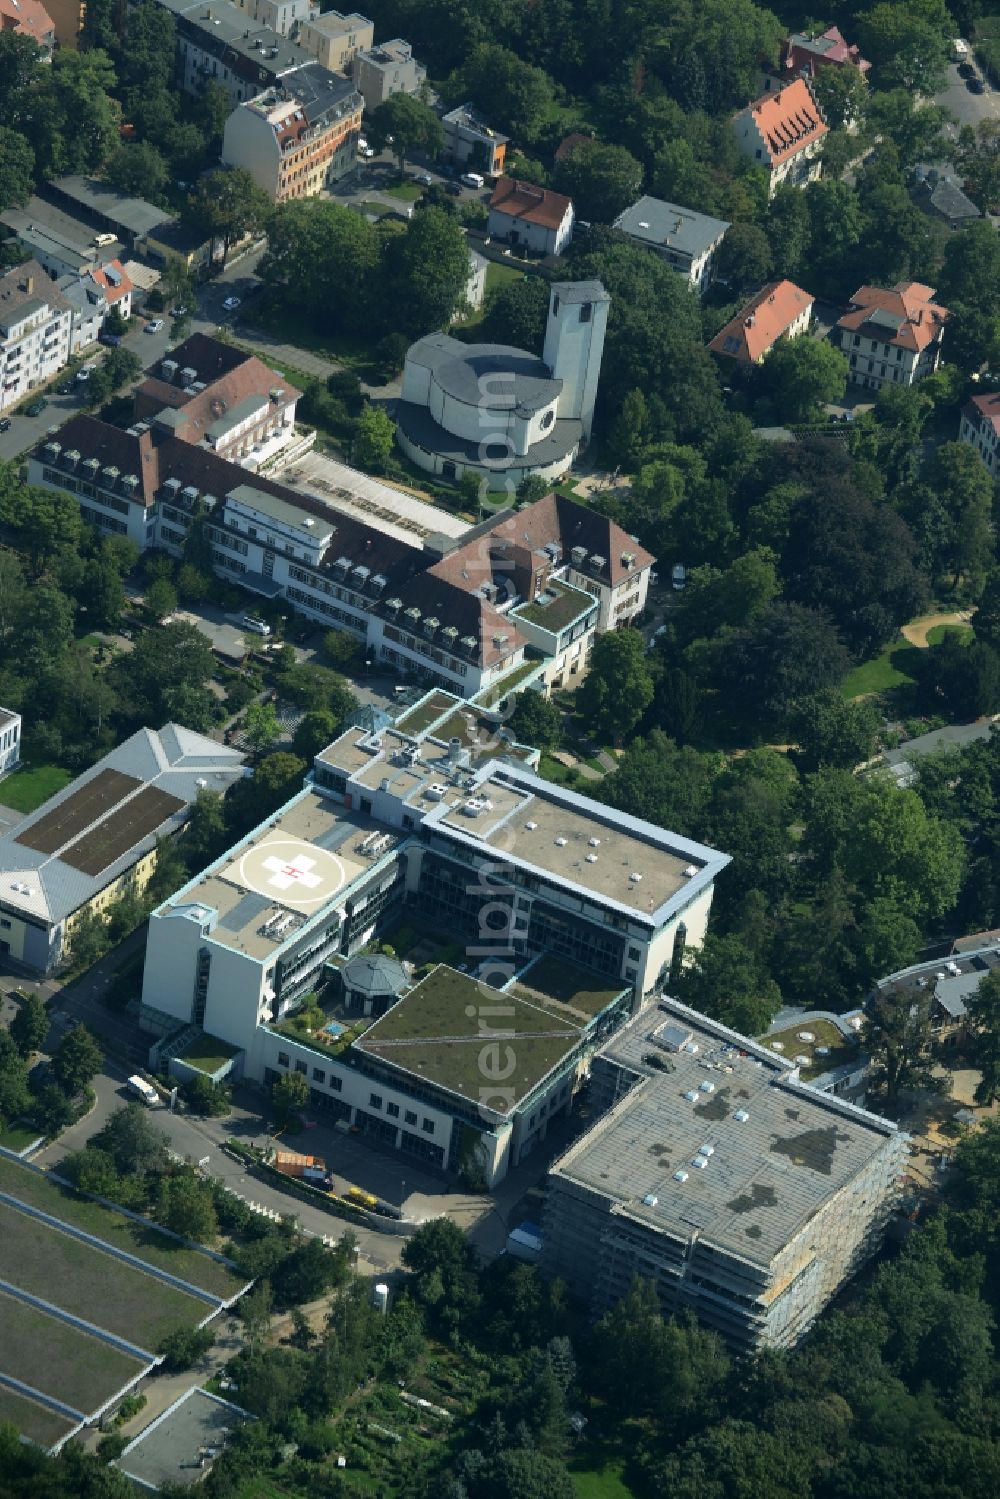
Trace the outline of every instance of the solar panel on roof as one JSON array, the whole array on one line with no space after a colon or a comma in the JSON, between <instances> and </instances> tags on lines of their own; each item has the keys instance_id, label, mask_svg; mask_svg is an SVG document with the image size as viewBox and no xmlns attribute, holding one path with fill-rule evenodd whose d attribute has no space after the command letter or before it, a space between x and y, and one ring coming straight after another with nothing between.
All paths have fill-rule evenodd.
<instances>
[{"instance_id":1,"label":"solar panel on roof","mask_svg":"<svg viewBox=\"0 0 1000 1499\"><path fill-rule=\"evenodd\" d=\"M129 800L97 826L86 832L60 854L63 862L85 874L97 876L186 805L184 800L154 787L147 787Z\"/></svg>"},{"instance_id":2,"label":"solar panel on roof","mask_svg":"<svg viewBox=\"0 0 1000 1499\"><path fill-rule=\"evenodd\" d=\"M18 831L15 841L26 847L50 856L78 836L143 783L137 779L114 769L104 769L55 808L30 826Z\"/></svg>"}]
</instances>

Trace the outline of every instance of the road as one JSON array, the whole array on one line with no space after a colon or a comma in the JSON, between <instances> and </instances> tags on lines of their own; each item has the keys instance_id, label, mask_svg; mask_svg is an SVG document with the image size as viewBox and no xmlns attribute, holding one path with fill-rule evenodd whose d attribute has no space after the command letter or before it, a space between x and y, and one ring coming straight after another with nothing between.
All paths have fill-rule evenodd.
<instances>
[{"instance_id":1,"label":"road","mask_svg":"<svg viewBox=\"0 0 1000 1499\"><path fill-rule=\"evenodd\" d=\"M989 81L984 78L985 94L975 94L966 87L965 80L960 77L956 63L948 64L948 79L946 88L934 97L934 103L944 106L955 116L959 127L963 125L976 125L984 120L1000 120L1000 93L990 88ZM957 129L953 128L949 133L957 135Z\"/></svg>"}]
</instances>

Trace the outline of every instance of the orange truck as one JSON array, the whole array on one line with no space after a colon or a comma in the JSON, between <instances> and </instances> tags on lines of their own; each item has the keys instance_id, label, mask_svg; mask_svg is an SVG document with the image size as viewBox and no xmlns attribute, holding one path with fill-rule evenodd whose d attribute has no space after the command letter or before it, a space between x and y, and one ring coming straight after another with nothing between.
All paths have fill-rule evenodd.
<instances>
[{"instance_id":1,"label":"orange truck","mask_svg":"<svg viewBox=\"0 0 1000 1499\"><path fill-rule=\"evenodd\" d=\"M288 1151L276 1151L273 1160L274 1167L283 1174L296 1178L314 1181L325 1178L327 1171L325 1160L314 1156Z\"/></svg>"}]
</instances>

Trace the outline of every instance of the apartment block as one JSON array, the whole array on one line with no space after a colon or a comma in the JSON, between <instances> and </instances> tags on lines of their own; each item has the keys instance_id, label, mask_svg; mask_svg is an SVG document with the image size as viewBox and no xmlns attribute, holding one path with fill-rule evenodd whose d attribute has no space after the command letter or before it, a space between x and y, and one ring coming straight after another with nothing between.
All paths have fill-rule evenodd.
<instances>
[{"instance_id":1,"label":"apartment block","mask_svg":"<svg viewBox=\"0 0 1000 1499\"><path fill-rule=\"evenodd\" d=\"M197 95L208 81L217 83L229 93L234 106L275 85L281 78L313 60L312 55L266 21L255 21L232 0L155 0L175 18L176 27L179 83L187 91Z\"/></svg>"},{"instance_id":2,"label":"apartment block","mask_svg":"<svg viewBox=\"0 0 1000 1499\"><path fill-rule=\"evenodd\" d=\"M236 4L245 15L255 23L272 28L279 36L293 36L300 25L308 20L313 8L311 0L236 0Z\"/></svg>"},{"instance_id":3,"label":"apartment block","mask_svg":"<svg viewBox=\"0 0 1000 1499\"><path fill-rule=\"evenodd\" d=\"M714 278L716 254L731 224L693 210L648 196L644 196L617 218L614 226L641 247L650 249L686 279L699 294L706 292Z\"/></svg>"},{"instance_id":4,"label":"apartment block","mask_svg":"<svg viewBox=\"0 0 1000 1499\"><path fill-rule=\"evenodd\" d=\"M543 1271L561 1278L597 1317L623 1295L636 1275L653 1282L666 1314L690 1311L741 1354L795 1346L840 1289L880 1247L906 1165L906 1137L892 1123L801 1081L795 1062L667 998L660 998L614 1035L591 1062L591 1106L601 1117L554 1164L549 1176L544 1218Z\"/></svg>"},{"instance_id":5,"label":"apartment block","mask_svg":"<svg viewBox=\"0 0 1000 1499\"><path fill-rule=\"evenodd\" d=\"M910 385L938 368L948 310L933 301L934 289L916 282L901 282L891 289L863 286L851 297L848 311L839 319L831 336L849 358L849 381L864 388L877 390L884 384Z\"/></svg>"},{"instance_id":6,"label":"apartment block","mask_svg":"<svg viewBox=\"0 0 1000 1499\"><path fill-rule=\"evenodd\" d=\"M773 93L766 93L737 114L732 122L739 149L767 174L769 198L783 185L800 187L820 176L822 142L829 130L806 80L798 78Z\"/></svg>"},{"instance_id":7,"label":"apartment block","mask_svg":"<svg viewBox=\"0 0 1000 1499\"><path fill-rule=\"evenodd\" d=\"M988 392L971 398L963 410L959 430L959 439L973 447L982 459L994 480L1000 478L1000 393Z\"/></svg>"},{"instance_id":8,"label":"apartment block","mask_svg":"<svg viewBox=\"0 0 1000 1499\"><path fill-rule=\"evenodd\" d=\"M362 96L352 84L318 64L310 62L254 98L239 105L225 123L222 154L223 164L246 169L275 204L317 194L355 167L362 112Z\"/></svg>"},{"instance_id":9,"label":"apartment block","mask_svg":"<svg viewBox=\"0 0 1000 1499\"><path fill-rule=\"evenodd\" d=\"M491 127L483 115L469 102L455 108L442 117L447 152L453 161L489 176L499 175L503 170L509 138Z\"/></svg>"},{"instance_id":10,"label":"apartment block","mask_svg":"<svg viewBox=\"0 0 1000 1499\"><path fill-rule=\"evenodd\" d=\"M301 24L296 39L299 45L323 66L335 72L350 74L353 57L361 50L373 47L374 41L374 23L359 13L342 14L334 9L320 15L315 15Z\"/></svg>"},{"instance_id":11,"label":"apartment block","mask_svg":"<svg viewBox=\"0 0 1000 1499\"><path fill-rule=\"evenodd\" d=\"M26 394L58 372L69 361L73 316L72 307L36 260L28 260L0 278L0 411L16 405Z\"/></svg>"},{"instance_id":12,"label":"apartment block","mask_svg":"<svg viewBox=\"0 0 1000 1499\"><path fill-rule=\"evenodd\" d=\"M0 707L0 777L7 775L19 766L20 758L22 721L20 713Z\"/></svg>"},{"instance_id":13,"label":"apartment block","mask_svg":"<svg viewBox=\"0 0 1000 1499\"><path fill-rule=\"evenodd\" d=\"M370 113L376 109L395 93L417 94L426 80L426 68L414 58L411 44L401 39L397 38L377 45L359 49L352 58L351 67L355 84L363 96L365 110Z\"/></svg>"}]
</instances>

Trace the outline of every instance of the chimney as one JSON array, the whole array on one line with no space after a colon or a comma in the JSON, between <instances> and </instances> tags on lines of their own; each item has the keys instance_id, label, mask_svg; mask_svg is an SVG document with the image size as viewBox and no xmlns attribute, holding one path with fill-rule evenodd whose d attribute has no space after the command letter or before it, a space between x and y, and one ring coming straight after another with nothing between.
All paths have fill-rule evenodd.
<instances>
[{"instance_id":1,"label":"chimney","mask_svg":"<svg viewBox=\"0 0 1000 1499\"><path fill-rule=\"evenodd\" d=\"M33 294L34 284L33 276L29 275L25 277L23 284L23 288L25 292L29 296Z\"/></svg>"}]
</instances>

